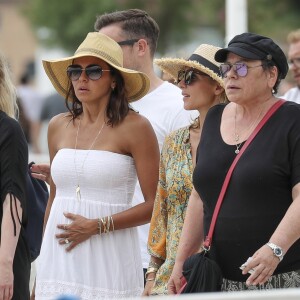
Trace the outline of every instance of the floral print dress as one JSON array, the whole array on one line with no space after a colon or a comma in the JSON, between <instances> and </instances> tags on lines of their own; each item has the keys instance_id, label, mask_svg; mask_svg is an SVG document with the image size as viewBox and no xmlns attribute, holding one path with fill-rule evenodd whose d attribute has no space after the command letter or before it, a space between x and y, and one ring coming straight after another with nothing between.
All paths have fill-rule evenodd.
<instances>
[{"instance_id":1,"label":"floral print dress","mask_svg":"<svg viewBox=\"0 0 300 300\"><path fill-rule=\"evenodd\" d=\"M167 294L167 283L172 272L175 261L176 254L183 225L189 197L193 188L192 181L193 166L192 161L189 126L175 131L166 137L163 147L161 156L159 174L159 180L154 207L153 213L151 221L148 242L148 251L150 255L164 260L164 262L158 270L151 295L160 295Z\"/></svg>"}]
</instances>

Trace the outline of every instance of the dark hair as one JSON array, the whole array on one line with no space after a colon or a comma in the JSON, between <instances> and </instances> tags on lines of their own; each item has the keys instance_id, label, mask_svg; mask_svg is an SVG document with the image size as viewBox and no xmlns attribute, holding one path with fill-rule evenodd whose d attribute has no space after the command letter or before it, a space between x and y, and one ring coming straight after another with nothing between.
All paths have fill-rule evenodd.
<instances>
[{"instance_id":1,"label":"dark hair","mask_svg":"<svg viewBox=\"0 0 300 300\"><path fill-rule=\"evenodd\" d=\"M127 39L139 39L144 38L148 43L150 49L150 53L153 58L157 47L157 44L160 30L158 25L154 19L148 15L145 11L138 9L128 9L128 10L112 12L113 13L108 13L98 16L97 17L94 27L97 32L104 27L112 24L119 23L121 28L125 34Z\"/></svg>"},{"instance_id":2,"label":"dark hair","mask_svg":"<svg viewBox=\"0 0 300 300\"><path fill-rule=\"evenodd\" d=\"M278 71L278 76L275 85L274 85L272 93L275 94L279 91L278 90L280 83L282 79L282 76L278 67L273 60L263 60L262 63L262 67L264 71L272 69L272 68L277 67Z\"/></svg>"},{"instance_id":3,"label":"dark hair","mask_svg":"<svg viewBox=\"0 0 300 300\"><path fill-rule=\"evenodd\" d=\"M128 97L125 89L125 85L124 80L121 74L117 69L111 68L111 75L114 76L116 83L116 87L112 92L106 110L106 116L108 120L107 124L113 126L119 124L125 118L129 111ZM82 104L76 96L72 85L69 79L68 88L68 92L65 101L67 108L70 112L73 120L79 116L83 111ZM67 101L68 97L74 100L72 101Z\"/></svg>"}]
</instances>

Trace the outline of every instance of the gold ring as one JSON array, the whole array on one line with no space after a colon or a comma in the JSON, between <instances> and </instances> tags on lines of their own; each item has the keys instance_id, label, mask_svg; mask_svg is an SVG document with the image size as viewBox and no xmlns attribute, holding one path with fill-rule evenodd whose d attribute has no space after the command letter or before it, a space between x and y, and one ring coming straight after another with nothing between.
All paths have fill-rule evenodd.
<instances>
[{"instance_id":1,"label":"gold ring","mask_svg":"<svg viewBox=\"0 0 300 300\"><path fill-rule=\"evenodd\" d=\"M69 244L70 241L66 238L64 241L65 241L65 244Z\"/></svg>"}]
</instances>

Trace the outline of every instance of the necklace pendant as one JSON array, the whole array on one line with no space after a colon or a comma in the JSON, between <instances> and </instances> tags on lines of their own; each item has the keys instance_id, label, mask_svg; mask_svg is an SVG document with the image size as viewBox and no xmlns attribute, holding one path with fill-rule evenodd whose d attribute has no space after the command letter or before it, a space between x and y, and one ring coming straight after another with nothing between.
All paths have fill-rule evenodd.
<instances>
[{"instance_id":1,"label":"necklace pendant","mask_svg":"<svg viewBox=\"0 0 300 300\"><path fill-rule=\"evenodd\" d=\"M239 154L240 150L239 152L239 149L236 149L235 152L235 154Z\"/></svg>"},{"instance_id":2,"label":"necklace pendant","mask_svg":"<svg viewBox=\"0 0 300 300\"><path fill-rule=\"evenodd\" d=\"M81 186L77 185L76 192L76 196L78 201L82 200L81 199L80 187Z\"/></svg>"}]
</instances>

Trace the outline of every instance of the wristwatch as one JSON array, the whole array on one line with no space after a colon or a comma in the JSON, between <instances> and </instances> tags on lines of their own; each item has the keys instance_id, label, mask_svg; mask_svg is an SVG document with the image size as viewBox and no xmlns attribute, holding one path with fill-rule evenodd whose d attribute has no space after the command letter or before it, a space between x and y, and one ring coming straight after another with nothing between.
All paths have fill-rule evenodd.
<instances>
[{"instance_id":1,"label":"wristwatch","mask_svg":"<svg viewBox=\"0 0 300 300\"><path fill-rule=\"evenodd\" d=\"M278 257L281 262L282 260L284 255L283 252L282 248L273 243L269 242L266 245L270 247L273 251L273 254L277 257Z\"/></svg>"}]
</instances>

